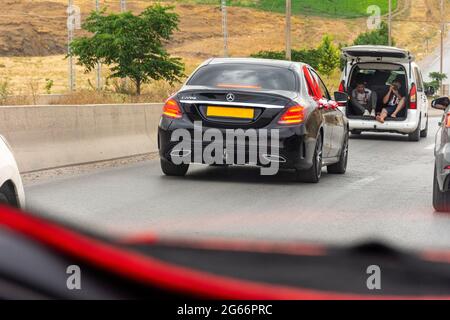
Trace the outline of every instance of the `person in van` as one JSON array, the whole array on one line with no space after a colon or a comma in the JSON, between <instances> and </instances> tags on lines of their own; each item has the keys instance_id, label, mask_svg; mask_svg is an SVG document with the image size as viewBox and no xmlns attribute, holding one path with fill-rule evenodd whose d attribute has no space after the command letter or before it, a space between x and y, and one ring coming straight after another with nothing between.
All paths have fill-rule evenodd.
<instances>
[{"instance_id":1,"label":"person in van","mask_svg":"<svg viewBox=\"0 0 450 320\"><path fill-rule=\"evenodd\" d=\"M371 116L375 117L375 113L376 105L377 100L376 93L371 91L370 89L366 88L364 81L358 81L356 84L356 88L352 90L351 99L351 104L353 108L353 114L361 116Z\"/></svg>"},{"instance_id":2,"label":"person in van","mask_svg":"<svg viewBox=\"0 0 450 320\"><path fill-rule=\"evenodd\" d=\"M376 117L376 120L384 124L385 119L389 116L393 118L396 118L399 112L405 107L406 103L406 98L400 93L401 85L401 77L397 77L392 83L387 93L383 99L383 108L381 114Z\"/></svg>"}]
</instances>

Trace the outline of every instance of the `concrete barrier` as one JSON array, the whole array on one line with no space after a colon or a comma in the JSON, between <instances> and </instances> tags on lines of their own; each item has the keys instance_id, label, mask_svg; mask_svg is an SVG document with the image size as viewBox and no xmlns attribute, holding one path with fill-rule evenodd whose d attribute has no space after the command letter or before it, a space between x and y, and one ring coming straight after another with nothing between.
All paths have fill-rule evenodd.
<instances>
[{"instance_id":1,"label":"concrete barrier","mask_svg":"<svg viewBox=\"0 0 450 320\"><path fill-rule=\"evenodd\" d=\"M0 134L6 137L14 152L20 171L25 172L112 159L153 152L157 150L157 128L162 109L162 104L130 104L126 105L62 105L40 106L6 106L0 107Z\"/></svg>"}]
</instances>

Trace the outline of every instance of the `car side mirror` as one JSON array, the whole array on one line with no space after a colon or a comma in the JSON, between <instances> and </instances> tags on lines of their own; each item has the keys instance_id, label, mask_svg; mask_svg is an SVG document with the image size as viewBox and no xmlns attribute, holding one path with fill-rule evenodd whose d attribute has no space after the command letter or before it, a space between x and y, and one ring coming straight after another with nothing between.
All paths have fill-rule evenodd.
<instances>
[{"instance_id":1,"label":"car side mirror","mask_svg":"<svg viewBox=\"0 0 450 320\"><path fill-rule=\"evenodd\" d=\"M440 97L440 98L433 100L431 104L432 108L440 110L445 110L450 104L450 99L447 97Z\"/></svg>"},{"instance_id":2,"label":"car side mirror","mask_svg":"<svg viewBox=\"0 0 450 320\"><path fill-rule=\"evenodd\" d=\"M334 92L334 98L337 103L341 106L346 106L349 100L349 96L347 93L339 91L335 91L337 92Z\"/></svg>"},{"instance_id":3,"label":"car side mirror","mask_svg":"<svg viewBox=\"0 0 450 320\"><path fill-rule=\"evenodd\" d=\"M430 86L426 89L425 93L427 96L431 96L434 95L435 91L434 87Z\"/></svg>"}]
</instances>

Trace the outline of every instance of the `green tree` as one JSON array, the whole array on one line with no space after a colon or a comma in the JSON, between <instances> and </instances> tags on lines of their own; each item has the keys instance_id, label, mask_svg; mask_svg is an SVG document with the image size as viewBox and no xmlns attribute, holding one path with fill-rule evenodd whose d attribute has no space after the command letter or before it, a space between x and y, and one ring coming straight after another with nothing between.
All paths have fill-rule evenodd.
<instances>
[{"instance_id":1,"label":"green tree","mask_svg":"<svg viewBox=\"0 0 450 320\"><path fill-rule=\"evenodd\" d=\"M130 12L105 14L105 10L98 12L93 11L83 24L83 29L90 32L90 36L85 36L74 39L70 46L72 54L78 58L78 64L85 67L86 73L94 70L98 63L110 66L112 78L130 78L136 86L136 93L140 96L142 84L148 83L152 80L165 80L172 84L179 81L184 75L184 65L179 58L171 57L164 48L164 44L171 39L172 34L178 27L178 15L172 12L173 7L155 4L136 16Z\"/></svg>"},{"instance_id":2,"label":"green tree","mask_svg":"<svg viewBox=\"0 0 450 320\"><path fill-rule=\"evenodd\" d=\"M327 77L330 77L334 70L340 66L340 52L338 48L332 43L332 38L327 35L323 37L322 42L318 48L318 54L319 58L318 69L319 72Z\"/></svg>"},{"instance_id":3,"label":"green tree","mask_svg":"<svg viewBox=\"0 0 450 320\"><path fill-rule=\"evenodd\" d=\"M356 45L388 45L389 43L389 34L387 22L382 21L379 28L374 30L359 34L357 38L355 40L353 44ZM392 45L395 45L395 42L392 38Z\"/></svg>"},{"instance_id":4,"label":"green tree","mask_svg":"<svg viewBox=\"0 0 450 320\"><path fill-rule=\"evenodd\" d=\"M447 79L447 75L444 73L436 72L433 72L429 73L429 78L433 79L432 80L431 82L425 84L428 86L432 86L435 90L436 91L438 91L440 88L443 80Z\"/></svg>"}]
</instances>

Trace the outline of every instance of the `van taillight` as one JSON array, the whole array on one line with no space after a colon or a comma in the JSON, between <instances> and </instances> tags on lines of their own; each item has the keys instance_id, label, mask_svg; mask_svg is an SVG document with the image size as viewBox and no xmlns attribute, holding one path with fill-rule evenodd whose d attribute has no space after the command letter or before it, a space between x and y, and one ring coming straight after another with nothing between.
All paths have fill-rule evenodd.
<instances>
[{"instance_id":1,"label":"van taillight","mask_svg":"<svg viewBox=\"0 0 450 320\"><path fill-rule=\"evenodd\" d=\"M344 80L342 80L339 86L339 87L338 91L341 92L345 92L345 84Z\"/></svg>"},{"instance_id":2,"label":"van taillight","mask_svg":"<svg viewBox=\"0 0 450 320\"><path fill-rule=\"evenodd\" d=\"M177 101L172 98L168 99L163 107L163 116L174 119L181 118L182 116L182 112L180 107L177 102Z\"/></svg>"},{"instance_id":3,"label":"van taillight","mask_svg":"<svg viewBox=\"0 0 450 320\"><path fill-rule=\"evenodd\" d=\"M417 85L413 84L410 93L410 109L417 109L417 91L416 86Z\"/></svg>"}]
</instances>

